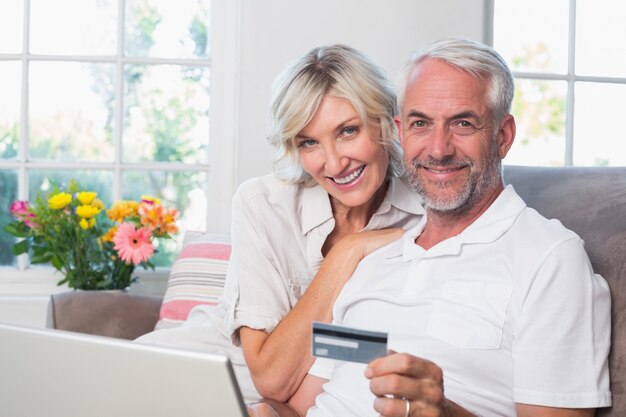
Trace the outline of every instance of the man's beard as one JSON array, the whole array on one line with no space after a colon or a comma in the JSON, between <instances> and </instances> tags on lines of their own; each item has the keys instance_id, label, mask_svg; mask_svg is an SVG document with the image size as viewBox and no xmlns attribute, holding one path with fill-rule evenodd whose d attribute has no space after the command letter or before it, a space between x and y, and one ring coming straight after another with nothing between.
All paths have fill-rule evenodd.
<instances>
[{"instance_id":1,"label":"man's beard","mask_svg":"<svg viewBox=\"0 0 626 417\"><path fill-rule=\"evenodd\" d=\"M431 157L426 160L415 159L409 163L405 163L408 175L408 180L411 187L422 197L424 206L429 210L443 214L460 215L468 211L490 191L502 184L501 169L501 161L495 141L493 141L482 169L477 168L475 162L469 158L459 160L452 157L446 157L439 160ZM460 188L454 196L446 198L445 188L454 186L454 182L445 182L435 183L436 189L429 192L420 179L417 169L436 168L448 168L468 167L469 171L469 176L465 182L460 184Z\"/></svg>"}]
</instances>

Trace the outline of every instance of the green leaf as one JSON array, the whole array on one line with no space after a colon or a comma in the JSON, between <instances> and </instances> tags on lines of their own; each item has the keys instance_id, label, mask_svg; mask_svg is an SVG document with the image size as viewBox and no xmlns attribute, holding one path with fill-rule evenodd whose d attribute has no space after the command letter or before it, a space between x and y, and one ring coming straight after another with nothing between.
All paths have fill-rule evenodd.
<instances>
[{"instance_id":1,"label":"green leaf","mask_svg":"<svg viewBox=\"0 0 626 417\"><path fill-rule=\"evenodd\" d=\"M47 253L38 254L34 254L31 258L31 263L36 264L45 263L50 262L53 256L52 254L45 252Z\"/></svg>"},{"instance_id":2,"label":"green leaf","mask_svg":"<svg viewBox=\"0 0 626 417\"><path fill-rule=\"evenodd\" d=\"M27 240L22 240L14 245L13 250L13 254L16 256L20 255L27 252L29 250L30 246L30 242Z\"/></svg>"},{"instance_id":3,"label":"green leaf","mask_svg":"<svg viewBox=\"0 0 626 417\"><path fill-rule=\"evenodd\" d=\"M14 221L4 226L4 230L10 234L16 237L24 238L29 236L30 228L22 222L18 221Z\"/></svg>"},{"instance_id":4,"label":"green leaf","mask_svg":"<svg viewBox=\"0 0 626 417\"><path fill-rule=\"evenodd\" d=\"M98 281L96 284L97 289L108 289L108 287L110 284L109 282L105 281Z\"/></svg>"},{"instance_id":5,"label":"green leaf","mask_svg":"<svg viewBox=\"0 0 626 417\"><path fill-rule=\"evenodd\" d=\"M60 271L62 270L63 264L62 262L57 255L53 255L51 259L51 262L54 267L58 270Z\"/></svg>"},{"instance_id":6,"label":"green leaf","mask_svg":"<svg viewBox=\"0 0 626 417\"><path fill-rule=\"evenodd\" d=\"M43 246L39 246L33 245L32 249L33 253L33 256L41 256L48 252L48 248Z\"/></svg>"},{"instance_id":7,"label":"green leaf","mask_svg":"<svg viewBox=\"0 0 626 417\"><path fill-rule=\"evenodd\" d=\"M58 285L60 285L66 282L69 288L77 288L74 281L74 276L72 271L71 270L66 272L63 279L59 281Z\"/></svg>"},{"instance_id":8,"label":"green leaf","mask_svg":"<svg viewBox=\"0 0 626 417\"><path fill-rule=\"evenodd\" d=\"M72 178L69 183L68 188L68 192L72 194L79 192L80 188L77 182Z\"/></svg>"}]
</instances>

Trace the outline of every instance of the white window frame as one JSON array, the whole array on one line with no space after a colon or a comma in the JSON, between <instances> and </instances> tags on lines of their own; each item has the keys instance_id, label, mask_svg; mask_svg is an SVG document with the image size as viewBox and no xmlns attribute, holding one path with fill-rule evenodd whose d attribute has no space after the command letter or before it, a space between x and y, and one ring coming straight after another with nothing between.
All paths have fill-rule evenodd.
<instances>
[{"instance_id":1,"label":"white window frame","mask_svg":"<svg viewBox=\"0 0 626 417\"><path fill-rule=\"evenodd\" d=\"M2 54L0 60L22 61L21 108L20 128L22 137L28 133L28 75L30 61L50 61L112 63L116 65L116 100L114 137L115 157L113 162L73 162L53 163L42 161L29 161L27 157L27 140L20 140L19 159L12 161L0 161L0 168L18 170L18 199L28 199L28 170L53 168L86 169L103 169L112 171L114 179L112 194L114 200L121 197L121 179L123 171L127 169L181 171L202 171L207 173L208 180L204 187L207 198L207 231L219 234L229 234L231 199L235 186L235 157L237 130L239 39L241 0L211 0L211 58L204 60L170 59L125 57L123 53L123 26L118 24L118 39L116 56L110 57L41 55L28 53L30 0L24 0L23 46L21 54ZM210 88L211 105L210 114L209 141L207 163L188 164L180 163L128 163L122 161L122 107L119 103L123 95L122 69L125 64L167 64L203 66L211 69ZM17 266L0 266L0 298L7 295L46 295L68 289L55 286L62 276L51 267L43 266L27 267L27 260L22 256L17 259ZM156 272L137 271L141 281L136 292L150 294L162 294L170 268L157 268ZM124 19L125 0L119 0L119 19Z\"/></svg>"},{"instance_id":2,"label":"white window frame","mask_svg":"<svg viewBox=\"0 0 626 417\"><path fill-rule=\"evenodd\" d=\"M512 71L515 79L558 81L565 81L567 85L565 127L565 147L564 166L573 166L574 130L575 82L591 82L617 84L621 84L626 85L626 78L614 77L592 76L584 76L576 75L575 70L576 32L576 0L569 0L568 31L568 51L567 74L558 74L534 72L526 72ZM494 0L485 0L485 21L488 25L485 29L485 42L490 45L493 45L494 35Z\"/></svg>"}]
</instances>

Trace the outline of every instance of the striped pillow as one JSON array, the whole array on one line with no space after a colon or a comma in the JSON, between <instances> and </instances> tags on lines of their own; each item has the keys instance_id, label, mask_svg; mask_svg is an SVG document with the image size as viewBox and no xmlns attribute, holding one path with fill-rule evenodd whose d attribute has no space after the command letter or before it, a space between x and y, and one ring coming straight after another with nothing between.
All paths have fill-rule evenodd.
<instances>
[{"instance_id":1,"label":"striped pillow","mask_svg":"<svg viewBox=\"0 0 626 417\"><path fill-rule=\"evenodd\" d=\"M155 330L176 327L186 320L191 309L200 304L216 304L218 299L222 295L231 246L227 237L196 232L186 232L182 250L171 269L166 290L160 312L160 316L155 328Z\"/></svg>"}]
</instances>

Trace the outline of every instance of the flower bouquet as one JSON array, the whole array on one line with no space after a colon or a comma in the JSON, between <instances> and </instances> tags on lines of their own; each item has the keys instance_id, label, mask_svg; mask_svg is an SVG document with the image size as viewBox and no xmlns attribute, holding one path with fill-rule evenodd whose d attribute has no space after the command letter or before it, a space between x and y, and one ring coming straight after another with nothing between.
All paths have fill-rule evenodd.
<instances>
[{"instance_id":1,"label":"flower bouquet","mask_svg":"<svg viewBox=\"0 0 626 417\"><path fill-rule=\"evenodd\" d=\"M36 264L49 262L65 275L57 285L67 284L69 288L91 290L125 289L137 280L133 275L136 266L154 269L150 259L156 251L154 244L156 239L170 239L172 234L178 232L175 222L179 212L175 209L166 209L156 197L142 196L140 201L119 201L107 210L95 192L81 190L73 179L65 191L55 186L51 194L45 199L38 195L34 204L24 201L16 201L11 204L10 210L15 220L4 227L9 234L23 239L14 245L13 252L16 256L31 251L31 263Z\"/></svg>"}]
</instances>

